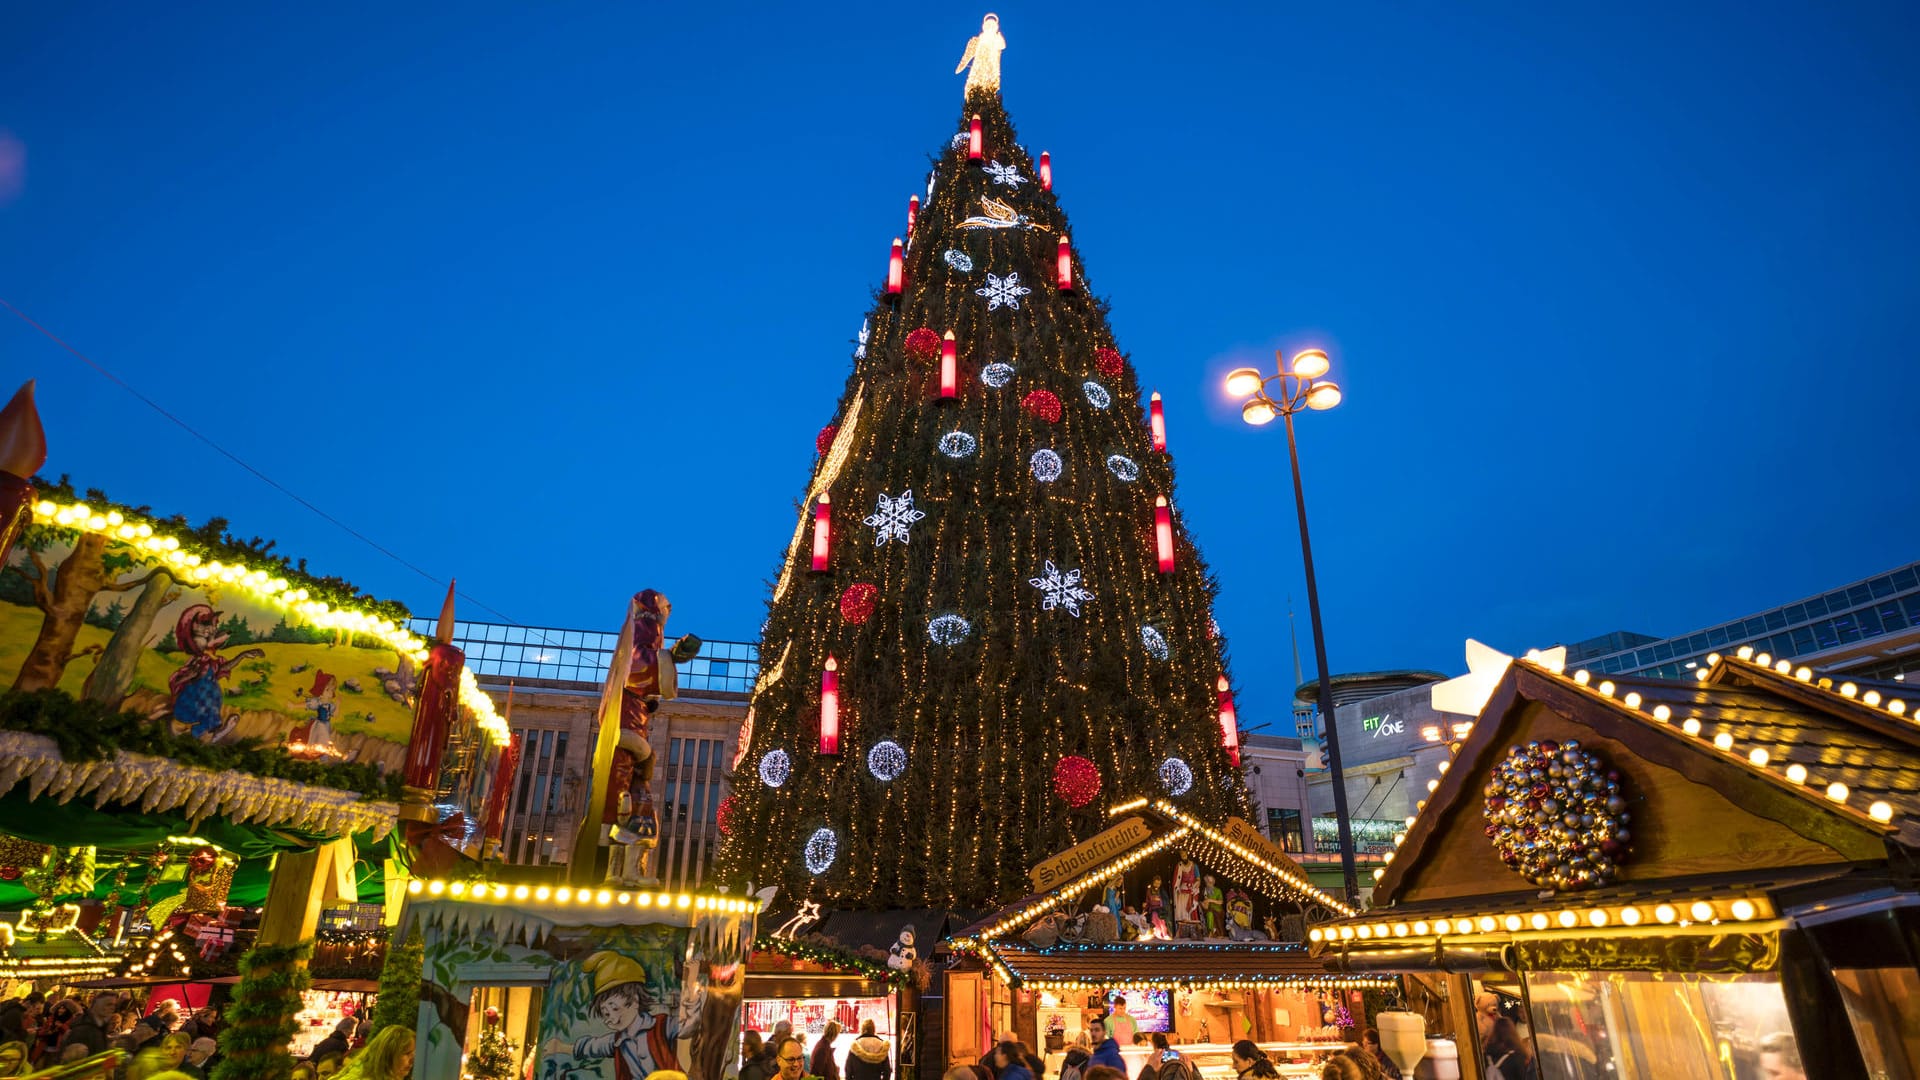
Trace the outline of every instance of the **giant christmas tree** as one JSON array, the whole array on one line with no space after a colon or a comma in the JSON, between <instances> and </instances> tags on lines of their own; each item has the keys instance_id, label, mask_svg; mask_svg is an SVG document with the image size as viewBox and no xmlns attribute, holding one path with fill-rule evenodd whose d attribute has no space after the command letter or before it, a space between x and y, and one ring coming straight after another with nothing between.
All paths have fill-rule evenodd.
<instances>
[{"instance_id":1,"label":"giant christmas tree","mask_svg":"<svg viewBox=\"0 0 1920 1080\"><path fill-rule=\"evenodd\" d=\"M1224 657L1210 611L1215 585L1172 508L1173 470L1136 378L1089 287L1046 170L1019 145L998 93L998 54L968 46L974 65L958 133L939 156L898 265L868 314L836 415L819 437L806 502L771 597L750 721L723 821L720 878L846 907L981 907L1026 893L1029 866L1104 828L1104 806L1135 795L1166 796L1207 820L1249 812L1231 717L1222 722Z\"/></svg>"}]
</instances>

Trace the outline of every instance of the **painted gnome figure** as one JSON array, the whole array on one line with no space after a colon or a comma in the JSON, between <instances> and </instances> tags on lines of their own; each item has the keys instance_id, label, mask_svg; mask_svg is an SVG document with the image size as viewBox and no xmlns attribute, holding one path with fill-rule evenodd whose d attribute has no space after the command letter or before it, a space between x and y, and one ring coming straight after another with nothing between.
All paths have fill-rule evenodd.
<instances>
[{"instance_id":1,"label":"painted gnome figure","mask_svg":"<svg viewBox=\"0 0 1920 1080\"><path fill-rule=\"evenodd\" d=\"M686 634L669 649L665 644L664 628L672 607L665 595L650 588L637 593L630 606L631 649L620 694L618 740L611 763L602 820L606 840L611 846L607 879L629 885L639 884L645 873L646 856L657 841L658 826L651 790L654 756L649 740L651 720L661 701L677 697L676 664L692 658L701 646L700 638Z\"/></svg>"}]
</instances>

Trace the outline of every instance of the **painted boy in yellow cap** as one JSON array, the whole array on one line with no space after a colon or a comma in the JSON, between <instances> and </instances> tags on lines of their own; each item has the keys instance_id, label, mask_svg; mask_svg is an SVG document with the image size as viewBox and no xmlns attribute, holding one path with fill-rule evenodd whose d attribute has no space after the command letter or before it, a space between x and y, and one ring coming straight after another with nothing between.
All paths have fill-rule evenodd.
<instances>
[{"instance_id":1,"label":"painted boy in yellow cap","mask_svg":"<svg viewBox=\"0 0 1920 1080\"><path fill-rule=\"evenodd\" d=\"M640 962L619 953L605 950L589 954L581 969L594 980L593 1012L610 1029L604 1035L582 1037L569 1046L561 1040L555 1048L581 1059L610 1058L615 1062L614 1080L643 1080L659 1071L680 1069L673 1048L678 1039L692 1035L695 1022L684 1022L664 1012L653 1012L654 1001L646 988L647 974Z\"/></svg>"}]
</instances>

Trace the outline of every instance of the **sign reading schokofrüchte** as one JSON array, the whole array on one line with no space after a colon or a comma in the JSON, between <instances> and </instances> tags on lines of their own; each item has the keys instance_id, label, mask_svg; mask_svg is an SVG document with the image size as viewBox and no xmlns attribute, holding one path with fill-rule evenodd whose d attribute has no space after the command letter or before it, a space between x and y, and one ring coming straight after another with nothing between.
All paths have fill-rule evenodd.
<instances>
[{"instance_id":1,"label":"sign reading schokofr\u00fcchte","mask_svg":"<svg viewBox=\"0 0 1920 1080\"><path fill-rule=\"evenodd\" d=\"M1130 817L1066 851L1047 859L1034 867L1030 875L1035 891L1044 892L1062 884L1090 868L1150 839L1151 831L1140 817Z\"/></svg>"}]
</instances>

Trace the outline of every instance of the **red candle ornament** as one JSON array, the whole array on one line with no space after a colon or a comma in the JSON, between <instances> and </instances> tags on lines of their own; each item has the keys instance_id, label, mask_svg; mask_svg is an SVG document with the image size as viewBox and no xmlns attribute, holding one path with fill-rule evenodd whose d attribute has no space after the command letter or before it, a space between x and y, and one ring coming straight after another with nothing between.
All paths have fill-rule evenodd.
<instances>
[{"instance_id":1,"label":"red candle ornament","mask_svg":"<svg viewBox=\"0 0 1920 1080\"><path fill-rule=\"evenodd\" d=\"M1161 396L1157 391L1151 394L1150 405L1150 425L1152 448L1157 451L1166 452L1166 434Z\"/></svg>"},{"instance_id":2,"label":"red candle ornament","mask_svg":"<svg viewBox=\"0 0 1920 1080\"><path fill-rule=\"evenodd\" d=\"M984 157L984 144L982 116L975 114L971 119L969 132L968 157L970 162L981 162Z\"/></svg>"},{"instance_id":3,"label":"red candle ornament","mask_svg":"<svg viewBox=\"0 0 1920 1080\"><path fill-rule=\"evenodd\" d=\"M822 671L819 743L819 754L836 757L839 753L840 731L839 708L839 679L836 660L829 654Z\"/></svg>"},{"instance_id":4,"label":"red candle ornament","mask_svg":"<svg viewBox=\"0 0 1920 1080\"><path fill-rule=\"evenodd\" d=\"M497 844L503 837L508 798L522 751L522 735L515 733L499 754L486 805L486 821L485 838L488 844ZM507 713L510 719L512 690L511 683Z\"/></svg>"},{"instance_id":5,"label":"red candle ornament","mask_svg":"<svg viewBox=\"0 0 1920 1080\"><path fill-rule=\"evenodd\" d=\"M904 290L904 252L902 240L896 237L892 243L886 281L886 293L891 296L899 296Z\"/></svg>"},{"instance_id":6,"label":"red candle ornament","mask_svg":"<svg viewBox=\"0 0 1920 1080\"><path fill-rule=\"evenodd\" d=\"M953 331L946 331L941 345L940 396L944 401L954 399L957 394L957 344Z\"/></svg>"},{"instance_id":7,"label":"red candle ornament","mask_svg":"<svg viewBox=\"0 0 1920 1080\"><path fill-rule=\"evenodd\" d=\"M31 519L37 492L30 480L46 462L47 450L43 428L34 403L34 381L28 380L0 412L0 565L4 564L11 548Z\"/></svg>"},{"instance_id":8,"label":"red candle ornament","mask_svg":"<svg viewBox=\"0 0 1920 1080\"><path fill-rule=\"evenodd\" d=\"M1156 501L1155 516L1155 535L1159 573L1172 573L1174 566L1174 547L1169 504L1165 496L1158 496Z\"/></svg>"},{"instance_id":9,"label":"red candle ornament","mask_svg":"<svg viewBox=\"0 0 1920 1080\"><path fill-rule=\"evenodd\" d=\"M437 627L436 642L431 646L419 681L411 734L403 767L404 794L400 816L417 821L434 822L433 796L439 785L442 756L457 713L460 676L464 666L464 652L451 644L454 624L455 586L451 580Z\"/></svg>"},{"instance_id":10,"label":"red candle ornament","mask_svg":"<svg viewBox=\"0 0 1920 1080\"><path fill-rule=\"evenodd\" d=\"M813 536L812 570L816 572L825 572L828 568L830 545L830 494L822 491L816 506Z\"/></svg>"},{"instance_id":11,"label":"red candle ornament","mask_svg":"<svg viewBox=\"0 0 1920 1080\"><path fill-rule=\"evenodd\" d=\"M1239 736L1232 694L1227 678L1222 674L1217 681L1219 720L1221 731L1221 747L1227 751L1231 763L1237 767L1241 764Z\"/></svg>"},{"instance_id":12,"label":"red candle ornament","mask_svg":"<svg viewBox=\"0 0 1920 1080\"><path fill-rule=\"evenodd\" d=\"M920 207L920 198L917 194L910 197L907 215L907 222L906 233L909 238L912 236Z\"/></svg>"},{"instance_id":13,"label":"red candle ornament","mask_svg":"<svg viewBox=\"0 0 1920 1080\"><path fill-rule=\"evenodd\" d=\"M1058 241L1056 267L1057 287L1061 292L1073 291L1073 281L1072 250L1068 240L1064 236Z\"/></svg>"},{"instance_id":14,"label":"red candle ornament","mask_svg":"<svg viewBox=\"0 0 1920 1080\"><path fill-rule=\"evenodd\" d=\"M1052 178L1050 160L1050 153L1043 151L1039 160L1039 176L1042 190L1051 191Z\"/></svg>"}]
</instances>

